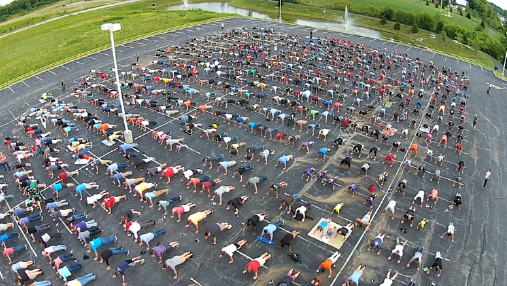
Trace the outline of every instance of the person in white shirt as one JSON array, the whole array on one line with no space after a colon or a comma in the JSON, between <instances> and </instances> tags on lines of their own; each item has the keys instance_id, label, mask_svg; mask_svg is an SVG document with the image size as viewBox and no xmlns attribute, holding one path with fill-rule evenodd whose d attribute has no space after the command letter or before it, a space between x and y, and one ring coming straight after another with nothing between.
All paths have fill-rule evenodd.
<instances>
[{"instance_id":1,"label":"person in white shirt","mask_svg":"<svg viewBox=\"0 0 507 286\"><path fill-rule=\"evenodd\" d=\"M482 188L483 189L484 189L490 177L492 170L493 169L489 169L486 174L485 176L485 180L483 185Z\"/></svg>"},{"instance_id":2,"label":"person in white shirt","mask_svg":"<svg viewBox=\"0 0 507 286\"><path fill-rule=\"evenodd\" d=\"M388 258L389 261L392 260L392 256L395 254L399 256L399 258L397 262L398 264L400 263L403 256L403 254L404 248L407 243L407 241L406 241L402 244L400 244L400 241L398 237L396 240L397 241L397 245L395 247L392 251L391 255Z\"/></svg>"},{"instance_id":3,"label":"person in white shirt","mask_svg":"<svg viewBox=\"0 0 507 286\"><path fill-rule=\"evenodd\" d=\"M366 230L369 230L371 225L370 223L372 212L372 210L370 210L362 217L364 218L356 218L355 226L362 226L360 227L366 226Z\"/></svg>"},{"instance_id":4,"label":"person in white shirt","mask_svg":"<svg viewBox=\"0 0 507 286\"><path fill-rule=\"evenodd\" d=\"M415 197L414 197L412 205L413 203L414 205L419 198L421 202L421 207L423 207L424 200L425 196L425 194L424 190L420 189Z\"/></svg>"},{"instance_id":5,"label":"person in white shirt","mask_svg":"<svg viewBox=\"0 0 507 286\"><path fill-rule=\"evenodd\" d=\"M394 200L390 200L384 211L383 211L381 215L382 215L386 212L390 212L392 215L392 219L393 221L395 217L394 216L396 205L397 202Z\"/></svg>"},{"instance_id":6,"label":"person in white shirt","mask_svg":"<svg viewBox=\"0 0 507 286\"><path fill-rule=\"evenodd\" d=\"M452 222L450 223L449 223L447 231L441 236L442 240L447 234L447 236L451 236L452 240L453 243L454 241L454 236L455 228Z\"/></svg>"},{"instance_id":7,"label":"person in white shirt","mask_svg":"<svg viewBox=\"0 0 507 286\"><path fill-rule=\"evenodd\" d=\"M222 252L221 253L220 258L224 257L225 255L229 255L230 259L231 260L227 263L231 264L234 262L233 258L233 254L243 246L247 246L248 244L246 240L241 240L237 243L231 244L222 248Z\"/></svg>"},{"instance_id":8,"label":"person in white shirt","mask_svg":"<svg viewBox=\"0 0 507 286\"><path fill-rule=\"evenodd\" d=\"M385 279L384 278L384 282L378 286L390 286L392 285L394 280L397 278L398 274L399 273L395 273L391 278L391 270L389 270Z\"/></svg>"}]
</instances>

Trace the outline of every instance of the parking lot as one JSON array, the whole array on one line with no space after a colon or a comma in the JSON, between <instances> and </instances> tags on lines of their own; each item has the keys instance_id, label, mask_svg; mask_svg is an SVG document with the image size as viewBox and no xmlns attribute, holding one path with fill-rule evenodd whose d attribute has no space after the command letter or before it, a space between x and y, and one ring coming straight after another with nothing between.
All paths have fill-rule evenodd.
<instances>
[{"instance_id":1,"label":"parking lot","mask_svg":"<svg viewBox=\"0 0 507 286\"><path fill-rule=\"evenodd\" d=\"M146 106L126 106L126 113L134 113L158 123L145 131L136 127L132 129L137 149L154 158L146 167L150 168L165 163L169 166L181 165L187 168L204 168L204 174L236 188L224 196L224 203L237 196L249 195L250 199L241 207L238 218L224 206L214 205L205 194L193 194L176 175L168 187L167 198L182 195L182 203L191 202L196 204L195 212L210 209L215 213L200 224L201 233L197 234L185 227L186 215L179 224L162 213L127 194L128 200L117 203L110 216L101 206L93 209L75 198L72 191L63 192L60 197L68 200L77 213L86 213L104 229L102 236L118 236L117 245L124 245L135 256L145 249L131 242L118 222L123 210L131 208L142 212L140 220L156 219L162 222L150 230L164 228L168 232L155 240L162 243L180 241L180 247L165 255L165 259L191 250L195 256L178 268L177 285L219 285L225 283L267 285L272 280L279 281L291 267L303 273L296 281L297 285L304 285L316 276L315 269L337 249L307 235L320 218L330 218L341 226L362 217L370 209L362 203L369 194L367 189L382 172L389 172L388 180L381 190L377 185L371 231L355 228L339 251L342 255L333 269L333 278L321 273L322 285L340 285L361 262L367 266L360 285L379 285L390 267L400 274L394 285L406 285L412 280L419 285L457 283L461 285L500 285L506 274L495 265L502 263L496 251L502 240L498 212L505 196L501 190L504 131L496 121L502 119L502 89L493 88L490 95L486 95L487 84L504 87L489 71L424 51L388 42L325 31L314 31L313 38L337 38L363 44L368 48L406 53L411 58L466 72L473 83L467 92L471 97L467 102L463 149L464 155L454 154L455 138L450 138L448 147L438 146L441 133L430 143L418 143L419 155L412 160L414 167L426 163L426 178L400 169L407 152L397 151L393 168L381 164L396 139L408 151L416 132L409 125L414 118L418 128L424 124L435 125L434 120L411 114L409 121L391 121L392 114L399 111L397 102L388 110L384 124L391 124L398 130L387 143L382 143L361 132L350 132L331 123L317 122L321 129L330 129L327 141L303 132L266 120L262 114L249 112L231 104L227 109L215 106L203 114L196 109L200 106L213 103L213 99L202 96L209 92L224 95L229 94L215 87L199 86L195 83L186 83L200 92L191 99L196 104L188 109L180 108L180 114L169 116L152 111ZM99 70L112 77L111 51L105 51L59 67L1 91L5 106L0 112L2 134L20 136L23 143L29 141L23 130L16 126L16 119L32 108L47 106L37 102L43 92L50 92L60 100L97 113L102 122L118 125L118 130L122 130L122 122L113 115L108 117L88 102L71 94L72 88L77 87L81 77L91 75L90 70ZM246 142L238 157L230 155L224 147L200 137L200 128L195 128L193 136L183 133L184 124L179 123L180 116L197 113L194 122L202 124L202 129L215 122L213 114L217 110L249 117L250 121L301 137L294 147L265 139L219 119L218 132L238 137L238 142ZM288 232L299 229L302 235L294 240L292 251L301 255L302 263L297 265L287 257L287 249L274 250L243 229L243 224L251 216L262 211L268 211L270 223L282 218L286 224L276 232L273 241L277 242ZM121 70L127 72L139 53L139 66L155 68L155 50L185 44L185 31L178 31L118 47L118 59ZM229 168L229 175L202 167L204 156L225 154L224 160L237 160L237 166L250 165L256 168L245 175L244 181L253 176L268 175L268 180L259 184L259 195L254 195L251 186L244 188L237 177L231 178L235 167ZM60 152L57 156L70 165L69 170L81 170L73 180L75 184L93 182L114 195L122 195L126 191L113 185L102 167L98 175L87 165L75 165L65 144L58 144ZM128 270L126 276L128 285L156 285L173 279L170 271L164 272L154 259L145 253L146 263ZM112 270L106 271L105 266L91 260L81 260L86 251L64 225L57 228L64 234L64 242L84 266L73 277L92 272L97 276L96 284L110 278ZM110 147L101 142L104 138L85 128L84 122L77 122L78 129L70 136L86 138L94 144L90 156L122 163L127 161L117 150L123 139ZM419 189L425 190L427 196L434 187L439 189L439 202L435 205L425 203L422 208L416 203L416 225L423 217L429 221L422 233L399 222L409 206ZM314 220L297 221L277 208L285 194L299 194L303 201L313 204L308 213ZM441 279L406 266L417 245L424 246L423 266L431 265L438 250L444 256L444 269ZM59 285L41 254L41 246L22 237L11 245L27 243L28 249L12 261L36 260L45 272L44 278ZM245 83L234 83L235 87L269 95L261 104L289 114L293 111L270 100L275 95L271 87L284 85L269 79L264 80L267 85L265 93L247 84L255 79L245 75ZM180 153L170 152L151 138L154 130L171 132L173 138L183 138L187 147ZM247 263L266 251L274 256L260 271L257 282L242 271ZM273 152L265 166L262 162L244 162L245 148L262 145ZM314 179L307 182L300 179L303 172L311 166L318 172L326 170L328 177L339 177L335 189ZM236 254L234 264L229 265L226 258L219 259L221 247L245 239L250 243ZM232 229L218 235L216 247L204 238L204 231L218 221L232 224ZM339 114L344 115L347 107L354 105L359 112L372 104L372 112L377 112L383 103L371 96L357 107L350 93ZM296 34L308 42L309 29L289 25L269 23L269 27L286 35ZM401 265L386 260L398 237L408 241ZM246 19L231 19L224 22L226 30L266 26L266 22ZM189 32L191 36L197 38L220 33L221 23L212 23ZM49 185L54 183L40 165L41 157L28 159L38 180ZM364 144L362 157L353 154L351 172L338 168L342 159L351 153L354 144ZM384 251L378 256L367 250L369 243L380 232L385 233ZM347 139L341 149L332 148L325 162L315 159L320 148L331 147L334 139L340 137ZM459 160L466 162L462 188L452 187ZM289 187L281 190L279 200L266 193L270 184L287 181ZM380 214L391 198L397 201L395 221ZM2 212L23 201L21 194L11 185L8 190L16 197L2 206ZM423 157L429 147L436 156L442 154L447 157L442 167ZM448 210L457 190L463 195L464 207L460 210ZM456 226L456 242L440 238L451 221ZM282 155L295 155L285 170L274 165ZM405 196L392 191L403 177L408 180ZM492 179L484 191L480 187L488 167L493 169ZM154 88L167 89L176 97L185 98L180 90L153 83ZM365 125L375 128L370 121L359 118L357 114L350 117L360 128ZM366 153L374 146L381 148L375 162L366 158ZM367 177L362 177L358 172L364 161L372 164ZM0 269L6 283L14 277L5 263ZM354 182L361 184L354 197L343 192ZM425 88L422 107L427 108L433 88ZM315 141L310 153L297 149L305 141ZM437 167L442 171L440 183L429 181ZM471 121L475 113L479 116L478 130L471 133ZM330 213L338 202L344 204L340 217ZM112 88L110 79L95 78L93 82ZM216 79L213 71L206 75L199 67L199 79ZM47 130L57 137L66 139L56 127L48 126ZM109 96L94 91L94 97L115 103ZM163 181L155 177L147 180L159 184L158 189L165 188ZM113 268L122 261L122 257L113 257L111 261ZM403 129L410 129L408 138L399 138ZM65 81L67 92L60 91L60 80ZM165 102L161 93L152 98L161 103ZM220 45L219 40L210 40L207 46ZM130 167L136 178L144 173ZM179 54L184 58L190 63L192 55ZM49 188L43 193L47 198L53 195ZM320 103L313 109L325 112ZM449 119L444 115L443 132ZM143 78L131 80L142 85ZM259 100L252 96L249 105ZM132 94L133 90L126 88L124 92ZM237 101L237 95L226 95ZM406 234L400 231L401 227L407 228ZM290 97L278 91L280 97ZM44 212L45 221L51 218ZM111 283L121 284L118 278ZM395 95L400 87L393 87ZM269 74L261 69L260 74Z\"/></svg>"}]
</instances>

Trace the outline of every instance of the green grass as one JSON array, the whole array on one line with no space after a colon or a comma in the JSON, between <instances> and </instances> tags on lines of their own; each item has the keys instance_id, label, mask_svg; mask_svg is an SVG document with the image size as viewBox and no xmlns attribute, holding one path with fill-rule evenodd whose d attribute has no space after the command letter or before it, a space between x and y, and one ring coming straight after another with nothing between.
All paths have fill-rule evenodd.
<instances>
[{"instance_id":1,"label":"green grass","mask_svg":"<svg viewBox=\"0 0 507 286\"><path fill-rule=\"evenodd\" d=\"M101 31L100 25L113 20L122 24L122 29L115 33L115 41L119 44L130 39L158 31L175 29L179 26L197 24L202 21L207 21L229 16L225 14L219 14L201 11L166 11L167 7L181 3L179 0L154 0L147 2L141 2L114 7L67 17L14 34L0 39L0 86L4 85L9 81L33 71L38 70L66 59L72 58L98 48L106 48L110 43L109 33ZM155 10L150 9L152 2L158 6Z\"/></svg>"},{"instance_id":2,"label":"green grass","mask_svg":"<svg viewBox=\"0 0 507 286\"><path fill-rule=\"evenodd\" d=\"M416 46L427 47L443 54L463 59L468 59L469 62L491 69L495 66L487 56L479 52L478 53L462 45L458 45L450 39L443 41L439 35L434 39L430 39L429 35L434 33L424 31L414 34L410 32L410 27L402 26L400 31L395 31L391 22L384 26L379 26L379 19L354 15L355 25L380 31L385 38L392 39ZM338 17L343 16L343 13L338 11L327 11L323 13L322 9L296 5L285 3L282 10L284 20L297 19L302 19L335 22ZM278 18L277 5L275 2L259 0L232 0L231 4L236 7L267 14L274 18ZM422 42L414 41L418 38L424 38Z\"/></svg>"},{"instance_id":3,"label":"green grass","mask_svg":"<svg viewBox=\"0 0 507 286\"><path fill-rule=\"evenodd\" d=\"M300 4L316 7L329 8L327 9L337 8L343 11L342 7L348 6L350 13L357 9L359 11L365 7L372 6L377 7L381 9L387 6L391 7L395 10L401 10L405 12L409 12L411 11L415 13L423 12L427 12L431 15L440 14L442 10L435 8L435 4L425 5L425 1L418 2L407 0L349 0L351 1L343 0L294 0ZM443 17L451 22L470 30L472 30L482 21L479 19L469 19L464 16L460 16L458 11L454 10L451 14L452 17ZM444 8L443 13L447 15L447 11Z\"/></svg>"},{"instance_id":4,"label":"green grass","mask_svg":"<svg viewBox=\"0 0 507 286\"><path fill-rule=\"evenodd\" d=\"M78 2L71 0L64 0L31 12L18 15L12 17L8 20L0 23L0 35L34 24L36 24L49 19L88 9L115 3L124 2L121 0L99 0Z\"/></svg>"}]
</instances>

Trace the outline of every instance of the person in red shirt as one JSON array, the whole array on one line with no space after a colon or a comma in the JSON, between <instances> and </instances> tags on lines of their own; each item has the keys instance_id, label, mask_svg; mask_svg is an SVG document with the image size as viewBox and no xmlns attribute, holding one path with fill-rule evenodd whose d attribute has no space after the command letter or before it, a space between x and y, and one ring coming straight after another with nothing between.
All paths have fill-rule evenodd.
<instances>
[{"instance_id":1,"label":"person in red shirt","mask_svg":"<svg viewBox=\"0 0 507 286\"><path fill-rule=\"evenodd\" d=\"M108 209L108 214L111 214L112 210L112 206L113 206L117 203L122 199L126 199L126 195L122 195L124 196L118 196L116 197L112 196L108 198L104 199L102 205Z\"/></svg>"},{"instance_id":2,"label":"person in red shirt","mask_svg":"<svg viewBox=\"0 0 507 286\"><path fill-rule=\"evenodd\" d=\"M260 257L255 259L247 264L243 272L243 273L247 273L251 272L254 273L254 279L257 279L258 275L258 269L263 266L267 260L271 259L271 255L267 253L265 253L260 256Z\"/></svg>"},{"instance_id":3,"label":"person in red shirt","mask_svg":"<svg viewBox=\"0 0 507 286\"><path fill-rule=\"evenodd\" d=\"M390 152L386 157L383 163L381 164L385 164L385 162L389 160L390 162L390 167L393 167L393 161L394 157Z\"/></svg>"},{"instance_id":4,"label":"person in red shirt","mask_svg":"<svg viewBox=\"0 0 507 286\"><path fill-rule=\"evenodd\" d=\"M79 173L79 172L77 169L76 171L68 172L65 171L60 173L58 176L58 178L63 182L61 183L65 183L65 181L69 176L71 177L75 175L78 175Z\"/></svg>"}]
</instances>

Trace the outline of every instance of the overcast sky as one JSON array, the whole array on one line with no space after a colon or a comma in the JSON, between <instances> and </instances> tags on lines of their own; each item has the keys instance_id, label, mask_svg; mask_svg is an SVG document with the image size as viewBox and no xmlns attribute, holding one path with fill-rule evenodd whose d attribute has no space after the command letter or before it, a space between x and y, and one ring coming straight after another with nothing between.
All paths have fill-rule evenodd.
<instances>
[{"instance_id":1,"label":"overcast sky","mask_svg":"<svg viewBox=\"0 0 507 286\"><path fill-rule=\"evenodd\" d=\"M491 2L495 4L505 10L507 10L507 0L489 0L489 2ZM0 0L0 5L5 5L13 1L14 0ZM464 5L466 4L466 0L457 0L457 2Z\"/></svg>"}]
</instances>

